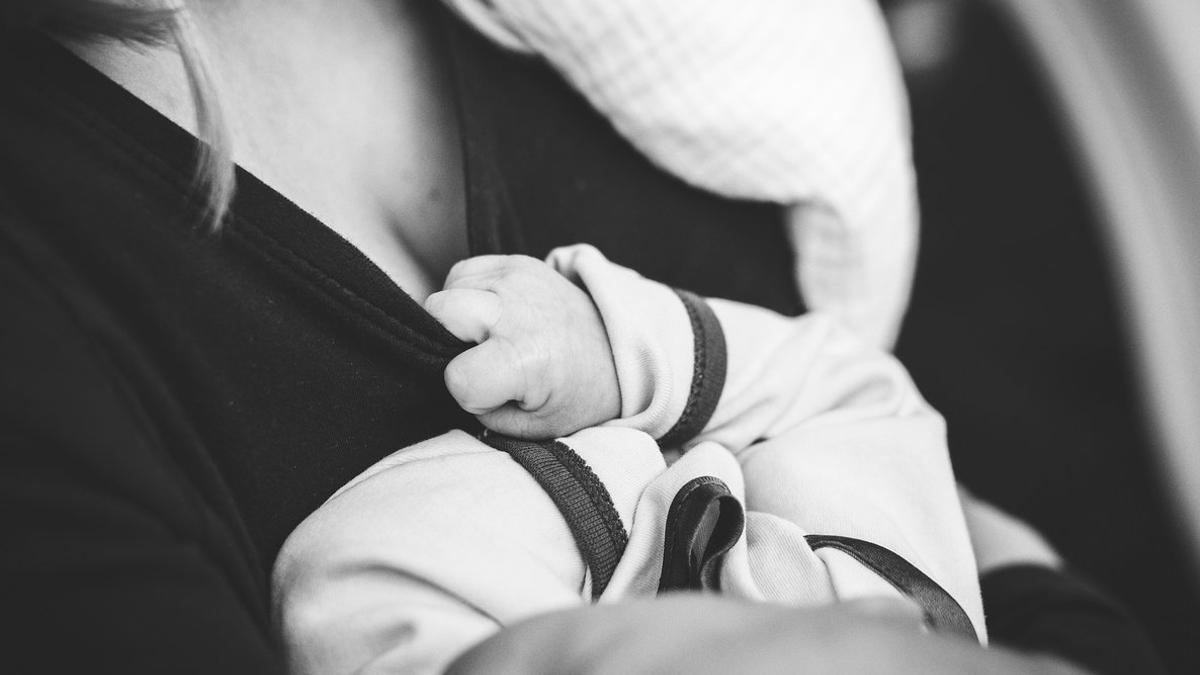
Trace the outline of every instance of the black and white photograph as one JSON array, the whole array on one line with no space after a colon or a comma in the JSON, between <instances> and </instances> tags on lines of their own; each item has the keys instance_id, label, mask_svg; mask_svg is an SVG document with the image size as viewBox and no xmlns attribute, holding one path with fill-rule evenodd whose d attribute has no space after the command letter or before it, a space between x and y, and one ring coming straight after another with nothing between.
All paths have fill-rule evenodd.
<instances>
[{"instance_id":1,"label":"black and white photograph","mask_svg":"<svg viewBox=\"0 0 1200 675\"><path fill-rule=\"evenodd\" d=\"M0 613L0 673L62 675L607 675L1188 675L1200 672L1200 0L0 0Z\"/></svg>"}]
</instances>

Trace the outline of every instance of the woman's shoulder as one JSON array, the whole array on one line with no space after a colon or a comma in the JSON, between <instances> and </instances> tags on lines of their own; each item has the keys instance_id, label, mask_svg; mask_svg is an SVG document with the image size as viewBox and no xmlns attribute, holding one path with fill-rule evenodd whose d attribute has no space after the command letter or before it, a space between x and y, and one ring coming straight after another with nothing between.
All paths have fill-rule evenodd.
<instances>
[{"instance_id":1,"label":"woman's shoulder","mask_svg":"<svg viewBox=\"0 0 1200 675\"><path fill-rule=\"evenodd\" d=\"M39 265L38 257L43 263L50 262L43 243L28 234L36 231L27 215L18 212L7 203L0 201L0 314L4 318L5 329L0 332L0 359L6 376L0 380L5 415L20 410L26 422L65 408L71 395L87 395L90 388L80 386L85 381L104 382L110 379L98 365L79 317L68 309L66 296L69 290L48 266ZM110 401L112 397L103 397L96 402Z\"/></svg>"},{"instance_id":2,"label":"woman's shoulder","mask_svg":"<svg viewBox=\"0 0 1200 675\"><path fill-rule=\"evenodd\" d=\"M156 518L179 518L180 523L196 519L193 507L178 499L184 485L193 481L174 465L161 433L133 388L125 363L138 355L119 352L130 347L102 336L105 317L109 315L100 296L90 293L72 278L70 266L45 242L29 234L38 231L29 218L0 203L0 316L4 317L0 338L0 429L10 444L2 460L9 476L35 475L51 482L69 475L76 488L109 490L152 508Z\"/></svg>"},{"instance_id":3,"label":"woman's shoulder","mask_svg":"<svg viewBox=\"0 0 1200 675\"><path fill-rule=\"evenodd\" d=\"M205 488L203 473L192 470L152 422L111 345L103 344L88 313L86 294L72 288L46 242L29 235L38 229L29 218L0 202L0 408L0 528L7 542L0 564L0 593L20 620L10 658L53 670L86 658L90 668L128 664L134 656L151 673L182 657L197 663L253 663L267 673L279 667L270 642L261 584L243 535L222 515L217 494ZM177 611L186 605L203 611Z\"/></svg>"}]
</instances>

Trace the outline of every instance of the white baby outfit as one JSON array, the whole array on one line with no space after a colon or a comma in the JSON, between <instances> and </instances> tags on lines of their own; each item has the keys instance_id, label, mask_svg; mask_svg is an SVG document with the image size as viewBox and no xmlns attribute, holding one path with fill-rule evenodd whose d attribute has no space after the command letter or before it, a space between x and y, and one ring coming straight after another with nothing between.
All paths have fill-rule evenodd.
<instances>
[{"instance_id":1,"label":"white baby outfit","mask_svg":"<svg viewBox=\"0 0 1200 675\"><path fill-rule=\"evenodd\" d=\"M879 8L869 0L443 0L479 31L503 47L545 59L651 161L696 186L732 197L773 201L783 205L797 255L796 278L811 313L794 319L731 301L694 299L619 267L586 245L554 251L547 261L586 288L600 311L613 349L622 399L621 418L521 454L457 430L398 451L351 481L300 525L283 546L273 575L275 610L294 673L434 672L501 627L550 610L657 595L680 570L695 577L693 586L751 600L816 605L859 597L908 595L932 614L929 587L905 587L899 569L928 580L963 615L967 632L986 640L977 573L955 487L941 418L922 400L902 367L886 353L898 330L912 280L917 217L906 102ZM682 551L674 528L693 495L713 497L719 518L699 507L690 533L725 537L720 546ZM593 488L566 500L543 466ZM876 547L893 556L880 562L845 541ZM600 515L579 526L566 503Z\"/></svg>"},{"instance_id":2,"label":"white baby outfit","mask_svg":"<svg viewBox=\"0 0 1200 675\"><path fill-rule=\"evenodd\" d=\"M693 299L610 262L588 245L554 251L547 261L583 286L596 302L613 348L622 400L621 419L560 439L606 492L616 537L627 535L611 575L599 580L565 515L531 469L480 439L458 430L398 451L351 481L294 530L280 552L274 573L275 611L295 673L433 672L500 627L550 610L657 595L670 560L672 507L694 486L710 484L725 490L724 504L745 522L706 567L699 587L753 600L815 605L858 597L907 595L891 568L841 548L812 544L814 535L837 541L853 539L884 548L953 599L976 638L985 639L977 573L951 470L942 419L922 400L904 370L890 355L867 346L819 311L790 319L757 307L729 301ZM691 424L679 458L668 466L657 439L675 434L684 419ZM716 403L697 417L697 401Z\"/></svg>"}]
</instances>

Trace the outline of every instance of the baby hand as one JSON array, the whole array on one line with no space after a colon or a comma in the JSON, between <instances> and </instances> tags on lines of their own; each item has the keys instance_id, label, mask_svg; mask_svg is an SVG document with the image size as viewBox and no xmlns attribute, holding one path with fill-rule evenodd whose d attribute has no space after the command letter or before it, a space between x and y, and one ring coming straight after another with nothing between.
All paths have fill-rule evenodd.
<instances>
[{"instance_id":1,"label":"baby hand","mask_svg":"<svg viewBox=\"0 0 1200 675\"><path fill-rule=\"evenodd\" d=\"M430 295L424 307L455 336L464 341L479 343L450 362L444 373L447 388L459 405L493 431L526 439L552 438L614 419L620 414L620 392L609 340L598 311L588 294L543 262L528 256L479 256L459 262L449 271L444 290Z\"/></svg>"}]
</instances>

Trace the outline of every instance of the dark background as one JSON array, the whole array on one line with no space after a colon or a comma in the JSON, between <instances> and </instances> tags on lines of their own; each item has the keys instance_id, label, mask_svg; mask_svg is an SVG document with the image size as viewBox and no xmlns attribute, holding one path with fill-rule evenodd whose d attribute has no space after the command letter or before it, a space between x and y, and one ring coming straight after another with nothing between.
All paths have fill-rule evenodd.
<instances>
[{"instance_id":1,"label":"dark background","mask_svg":"<svg viewBox=\"0 0 1200 675\"><path fill-rule=\"evenodd\" d=\"M923 219L916 288L897 352L926 396L947 418L954 461L960 480L979 495L1036 524L1072 566L1120 598L1141 619L1172 673L1200 673L1200 599L1181 535L1168 510L1166 488L1157 471L1147 421L1138 398L1130 347L1099 220L1089 202L1061 124L1026 51L1009 26L983 2L954 2L946 39L953 47L941 67L908 73ZM901 4L884 0L885 9Z\"/></svg>"}]
</instances>

